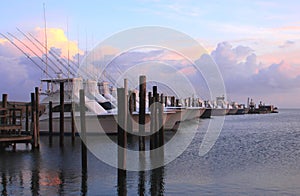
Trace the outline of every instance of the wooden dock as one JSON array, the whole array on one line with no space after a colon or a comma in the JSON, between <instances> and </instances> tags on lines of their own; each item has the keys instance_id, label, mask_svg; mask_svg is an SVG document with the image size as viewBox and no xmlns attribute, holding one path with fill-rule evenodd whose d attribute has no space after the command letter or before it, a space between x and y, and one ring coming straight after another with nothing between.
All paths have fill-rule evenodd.
<instances>
[{"instance_id":1,"label":"wooden dock","mask_svg":"<svg viewBox=\"0 0 300 196\"><path fill-rule=\"evenodd\" d=\"M30 127L29 126L29 116L34 117L38 116L39 110L38 112L38 108L39 98L38 91L36 88L36 92L32 94L31 99L32 97L31 103L25 103L22 105L10 104L7 100L7 94L2 94L2 101L0 109L0 148L5 148L12 145L15 150L17 143L31 144L32 148L39 148L39 133L38 124L35 118L31 118ZM31 111L29 113L29 106L31 107ZM25 109L25 115L24 112L24 107Z\"/></svg>"}]
</instances>

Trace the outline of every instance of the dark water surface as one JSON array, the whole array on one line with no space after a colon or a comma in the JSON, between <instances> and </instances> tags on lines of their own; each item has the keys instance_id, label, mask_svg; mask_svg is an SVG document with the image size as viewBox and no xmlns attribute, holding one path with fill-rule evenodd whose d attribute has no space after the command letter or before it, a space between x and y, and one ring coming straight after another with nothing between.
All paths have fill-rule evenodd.
<instances>
[{"instance_id":1,"label":"dark water surface","mask_svg":"<svg viewBox=\"0 0 300 196\"><path fill-rule=\"evenodd\" d=\"M164 167L155 170L143 172L128 172L124 187L118 187L117 169L103 163L90 153L88 155L88 173L81 172L81 153L80 138L76 138L74 145L69 137L65 137L64 149L59 147L59 138L54 136L52 146L49 146L48 137L42 135L40 151L30 152L30 145L27 150L24 144L17 147L17 152L8 151L0 152L0 187L1 195L116 195L127 190L127 195L136 195L140 194L151 195L231 195L300 195L300 110L280 110L280 114L227 116L221 134L213 148L203 158L198 155L201 142L209 121L200 119L198 131L195 138L185 152L175 160Z\"/></svg>"}]
</instances>

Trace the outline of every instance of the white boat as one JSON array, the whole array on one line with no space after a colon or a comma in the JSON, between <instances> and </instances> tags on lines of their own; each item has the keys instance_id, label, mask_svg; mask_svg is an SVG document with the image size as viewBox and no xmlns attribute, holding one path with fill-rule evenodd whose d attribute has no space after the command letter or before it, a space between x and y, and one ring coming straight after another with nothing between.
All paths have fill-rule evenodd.
<instances>
[{"instance_id":1,"label":"white boat","mask_svg":"<svg viewBox=\"0 0 300 196\"><path fill-rule=\"evenodd\" d=\"M104 96L102 96L99 92L96 81L88 80L84 82L81 78L62 79L59 78L55 79L41 80L47 83L47 89L45 98L41 100L41 104L45 105L46 109L44 113L40 117L40 132L49 132L49 102L52 101L52 122L53 132L59 133L60 127L60 91L59 89L60 83L64 83L64 128L65 132L71 132L72 128L72 118L71 113L72 109L75 109L74 113L75 127L80 127L79 98L79 90L84 87L85 93L86 115L86 129L88 133L117 133L117 119L116 98L109 94L108 89L108 85L102 87L102 92ZM188 107L179 109L177 108L166 108L163 113L163 124L165 129L173 129L178 122L195 118L200 117L204 110L198 108ZM139 128L138 119L138 112L134 112L128 120L132 126L130 131L134 132L138 132ZM150 132L150 113L147 109L146 114L146 121L145 128L146 132ZM148 108L147 104L145 108Z\"/></svg>"}]
</instances>

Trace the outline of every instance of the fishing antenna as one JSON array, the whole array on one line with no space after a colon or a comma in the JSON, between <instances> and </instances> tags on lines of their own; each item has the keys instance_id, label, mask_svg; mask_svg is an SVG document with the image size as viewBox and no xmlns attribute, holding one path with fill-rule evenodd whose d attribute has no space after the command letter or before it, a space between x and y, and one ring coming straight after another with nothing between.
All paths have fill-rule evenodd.
<instances>
[{"instance_id":1,"label":"fishing antenna","mask_svg":"<svg viewBox=\"0 0 300 196\"><path fill-rule=\"evenodd\" d=\"M32 62L44 73L46 73L44 74L50 78L54 78L48 73L37 63L23 50L9 38L5 35L1 33L0 34L5 38L20 51Z\"/></svg>"}]
</instances>

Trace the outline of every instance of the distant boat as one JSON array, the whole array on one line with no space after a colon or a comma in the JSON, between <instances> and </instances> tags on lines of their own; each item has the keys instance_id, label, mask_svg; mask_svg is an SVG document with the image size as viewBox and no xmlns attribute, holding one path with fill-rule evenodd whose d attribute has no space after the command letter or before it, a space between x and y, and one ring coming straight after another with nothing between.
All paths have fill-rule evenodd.
<instances>
[{"instance_id":1,"label":"distant boat","mask_svg":"<svg viewBox=\"0 0 300 196\"><path fill-rule=\"evenodd\" d=\"M268 105L262 104L262 102L259 103L258 107L256 107L256 106L252 99L251 100L249 106L249 112L247 113L252 114L261 114L274 113L278 113L277 108L272 105Z\"/></svg>"}]
</instances>

